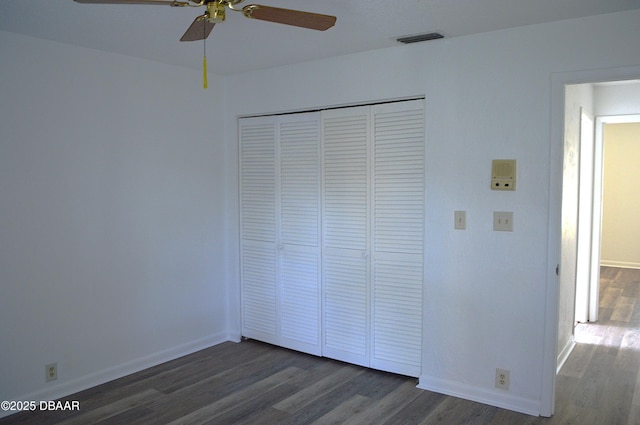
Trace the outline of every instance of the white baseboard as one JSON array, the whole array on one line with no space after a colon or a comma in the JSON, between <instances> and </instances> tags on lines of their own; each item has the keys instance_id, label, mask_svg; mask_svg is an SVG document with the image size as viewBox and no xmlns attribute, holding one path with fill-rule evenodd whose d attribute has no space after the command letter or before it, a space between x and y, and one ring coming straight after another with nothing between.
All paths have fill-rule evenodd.
<instances>
[{"instance_id":1,"label":"white baseboard","mask_svg":"<svg viewBox=\"0 0 640 425\"><path fill-rule=\"evenodd\" d=\"M529 399L517 396L499 389L493 390L450 381L425 375L420 375L418 388L477 402L534 416L539 416L541 405L539 400Z\"/></svg>"},{"instance_id":2,"label":"white baseboard","mask_svg":"<svg viewBox=\"0 0 640 425\"><path fill-rule=\"evenodd\" d=\"M626 262L610 260L606 260L602 259L600 263L601 266L610 267L625 268L636 269L640 269L640 263L632 262Z\"/></svg>"},{"instance_id":3,"label":"white baseboard","mask_svg":"<svg viewBox=\"0 0 640 425\"><path fill-rule=\"evenodd\" d=\"M559 373L562 367L575 347L576 345L574 336L572 335L565 345L560 353L557 358L557 365L556 374Z\"/></svg>"},{"instance_id":4,"label":"white baseboard","mask_svg":"<svg viewBox=\"0 0 640 425\"><path fill-rule=\"evenodd\" d=\"M160 364L227 341L233 340L226 334L213 334L206 337L174 347L119 365L87 375L40 390L13 398L14 400L33 401L43 401L56 400L87 389ZM16 413L11 411L0 411L0 418Z\"/></svg>"}]
</instances>

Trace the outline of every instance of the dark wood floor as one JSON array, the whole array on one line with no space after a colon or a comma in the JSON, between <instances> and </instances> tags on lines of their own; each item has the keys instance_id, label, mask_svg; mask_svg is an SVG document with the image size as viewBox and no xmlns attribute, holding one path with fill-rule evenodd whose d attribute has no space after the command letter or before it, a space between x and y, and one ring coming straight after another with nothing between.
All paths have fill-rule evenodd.
<instances>
[{"instance_id":1,"label":"dark wood floor","mask_svg":"<svg viewBox=\"0 0 640 425\"><path fill-rule=\"evenodd\" d=\"M65 400L80 400L80 412L50 412L20 413L0 420L0 425L15 424L130 424L373 424L509 424L607 424L640 424L640 332L637 328L640 322L640 270L602 268L600 320L597 324L579 325L576 330L577 346L558 376L556 414L551 418L537 418L469 401L417 389L415 379L377 371L299 353L252 341L222 344L70 396Z\"/></svg>"}]
</instances>

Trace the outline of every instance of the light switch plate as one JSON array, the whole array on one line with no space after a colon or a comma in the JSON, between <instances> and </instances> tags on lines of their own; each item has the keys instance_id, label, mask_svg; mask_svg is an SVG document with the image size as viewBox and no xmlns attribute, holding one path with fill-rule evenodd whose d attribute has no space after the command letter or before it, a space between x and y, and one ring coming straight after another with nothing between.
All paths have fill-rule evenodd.
<instances>
[{"instance_id":1,"label":"light switch plate","mask_svg":"<svg viewBox=\"0 0 640 425\"><path fill-rule=\"evenodd\" d=\"M454 229L459 230L466 230L466 211L454 211Z\"/></svg>"},{"instance_id":2,"label":"light switch plate","mask_svg":"<svg viewBox=\"0 0 640 425\"><path fill-rule=\"evenodd\" d=\"M493 227L494 231L513 231L513 212L493 211Z\"/></svg>"}]
</instances>

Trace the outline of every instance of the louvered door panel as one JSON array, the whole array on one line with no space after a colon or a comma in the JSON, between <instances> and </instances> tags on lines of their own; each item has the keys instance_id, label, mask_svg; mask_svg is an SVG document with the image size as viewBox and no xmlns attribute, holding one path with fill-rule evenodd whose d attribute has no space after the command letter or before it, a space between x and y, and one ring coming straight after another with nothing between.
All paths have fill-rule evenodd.
<instances>
[{"instance_id":1,"label":"louvered door panel","mask_svg":"<svg viewBox=\"0 0 640 425\"><path fill-rule=\"evenodd\" d=\"M289 348L317 355L321 355L320 336L320 301L319 272L320 268L318 250L301 248L294 250L284 248L280 256L281 323L280 328L281 336L280 345Z\"/></svg>"},{"instance_id":2,"label":"louvered door panel","mask_svg":"<svg viewBox=\"0 0 640 425\"><path fill-rule=\"evenodd\" d=\"M241 121L240 130L240 145L241 225L242 239L275 243L276 233L276 160L275 146L276 128L274 119L270 117L260 118L249 118Z\"/></svg>"},{"instance_id":3,"label":"louvered door panel","mask_svg":"<svg viewBox=\"0 0 640 425\"><path fill-rule=\"evenodd\" d=\"M339 255L326 254L323 259L324 295L324 338L323 355L332 358L364 366L369 366L368 354L369 346L369 323L367 261L356 253L347 251Z\"/></svg>"},{"instance_id":4,"label":"louvered door panel","mask_svg":"<svg viewBox=\"0 0 640 425\"><path fill-rule=\"evenodd\" d=\"M367 156L368 142L368 108L358 108L353 111L340 111L344 114L337 114L333 111L329 111L323 116L324 160L324 243L325 248L348 249L366 251L368 242L368 160Z\"/></svg>"},{"instance_id":5,"label":"louvered door panel","mask_svg":"<svg viewBox=\"0 0 640 425\"><path fill-rule=\"evenodd\" d=\"M240 205L241 251L242 319L242 334L247 337L277 344L277 286L276 222L276 121L271 117L240 119L239 133L240 137L239 151L240 161Z\"/></svg>"},{"instance_id":6,"label":"louvered door panel","mask_svg":"<svg viewBox=\"0 0 640 425\"><path fill-rule=\"evenodd\" d=\"M274 248L263 244L248 244L243 245L241 260L242 264L242 290L243 312L243 336L271 343L278 343L277 332L277 314L276 303L277 299L276 276L276 257Z\"/></svg>"},{"instance_id":7,"label":"louvered door panel","mask_svg":"<svg viewBox=\"0 0 640 425\"><path fill-rule=\"evenodd\" d=\"M424 245L424 110L422 101L407 102L374 106L373 111L373 233L373 341L372 366L376 368L419 377L421 359L423 265Z\"/></svg>"},{"instance_id":8,"label":"louvered door panel","mask_svg":"<svg viewBox=\"0 0 640 425\"><path fill-rule=\"evenodd\" d=\"M280 276L280 345L313 354L321 355L320 332L320 141L319 113L289 115L279 117L280 169Z\"/></svg>"},{"instance_id":9,"label":"louvered door panel","mask_svg":"<svg viewBox=\"0 0 640 425\"><path fill-rule=\"evenodd\" d=\"M374 321L373 340L372 367L379 369L416 377L420 375L422 334L422 301L423 269L422 262L417 262L402 256L397 257L387 254L381 258L377 256L374 262L374 279L373 312Z\"/></svg>"},{"instance_id":10,"label":"louvered door panel","mask_svg":"<svg viewBox=\"0 0 640 425\"><path fill-rule=\"evenodd\" d=\"M323 268L324 290L323 307L324 319L323 352L325 356L362 365L369 365L369 262L368 258L369 232L369 163L368 159L369 133L369 107L323 112Z\"/></svg>"},{"instance_id":11,"label":"louvered door panel","mask_svg":"<svg viewBox=\"0 0 640 425\"><path fill-rule=\"evenodd\" d=\"M407 105L399 103L397 104L378 106L375 111L374 132L374 234L375 252L385 252L419 254L423 253L424 217L424 151L423 110L382 112L392 106L396 108Z\"/></svg>"},{"instance_id":12,"label":"louvered door panel","mask_svg":"<svg viewBox=\"0 0 640 425\"><path fill-rule=\"evenodd\" d=\"M316 112L312 114L299 114L281 117L280 132L281 225L281 243L317 247L319 246L320 208L320 137L319 116Z\"/></svg>"}]
</instances>

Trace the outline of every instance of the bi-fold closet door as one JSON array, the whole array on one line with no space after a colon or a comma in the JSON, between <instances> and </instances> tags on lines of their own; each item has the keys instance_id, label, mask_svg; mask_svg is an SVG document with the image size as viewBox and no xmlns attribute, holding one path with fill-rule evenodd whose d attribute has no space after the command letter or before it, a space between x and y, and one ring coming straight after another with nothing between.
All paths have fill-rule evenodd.
<instances>
[{"instance_id":1,"label":"bi-fold closet door","mask_svg":"<svg viewBox=\"0 0 640 425\"><path fill-rule=\"evenodd\" d=\"M424 238L424 108L422 100L323 111L319 113L241 119L240 125L241 229L241 262L244 336L356 364L413 376L420 374L422 336L422 301Z\"/></svg>"},{"instance_id":2,"label":"bi-fold closet door","mask_svg":"<svg viewBox=\"0 0 640 425\"><path fill-rule=\"evenodd\" d=\"M239 128L241 245L242 321L242 336L321 356L320 332L320 126L318 113L303 114L249 118L241 119Z\"/></svg>"},{"instance_id":3,"label":"bi-fold closet door","mask_svg":"<svg viewBox=\"0 0 640 425\"><path fill-rule=\"evenodd\" d=\"M323 202L322 275L324 291L323 302L323 354L328 357L378 369L418 377L421 370L423 274L424 270L424 148L424 106L422 100L411 101L326 111L322 115L323 145Z\"/></svg>"}]
</instances>

